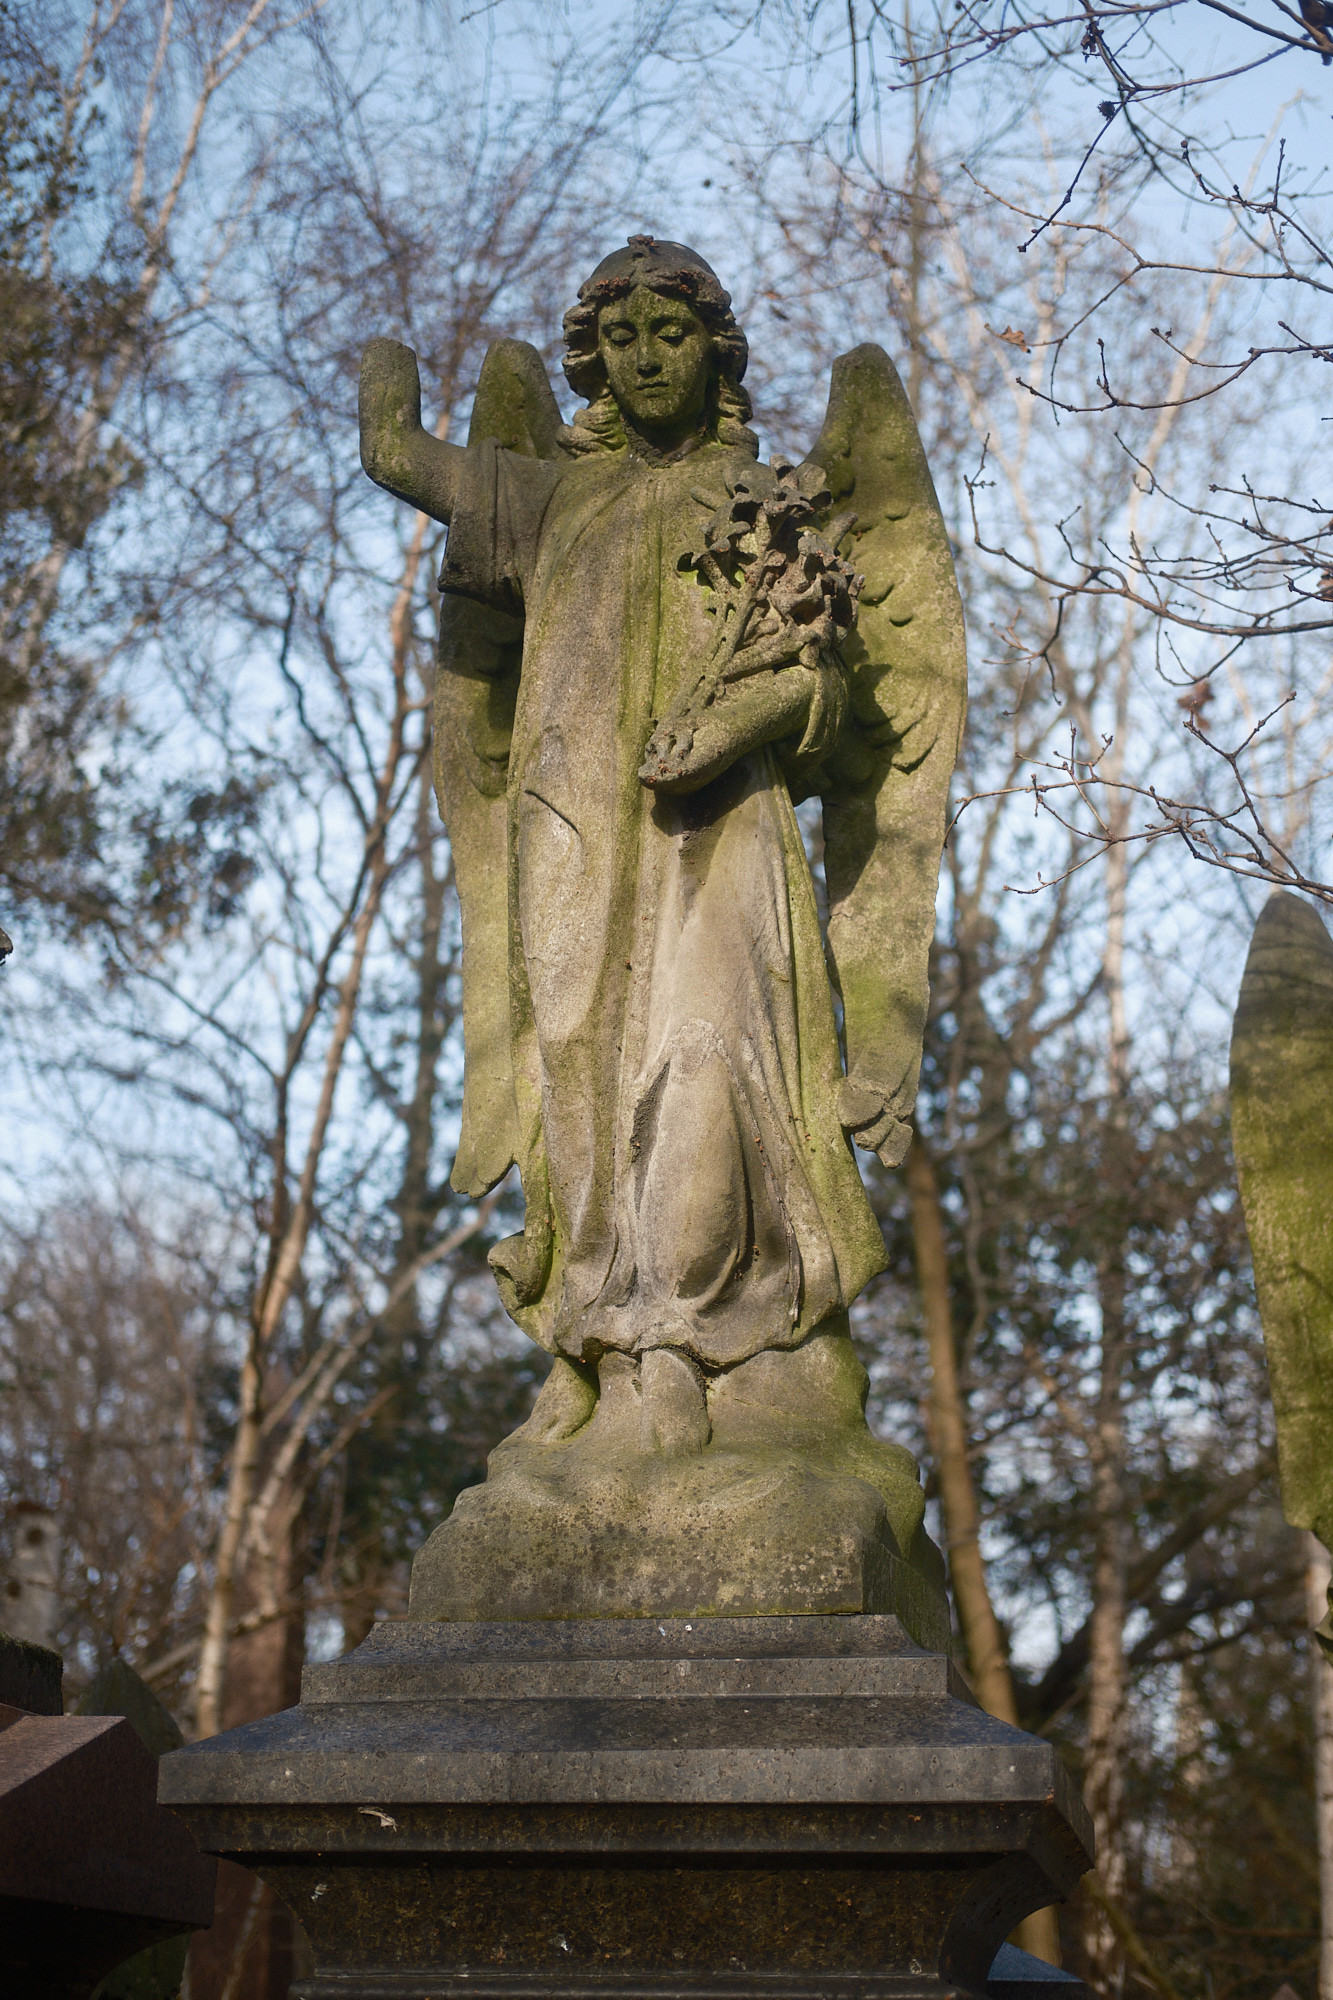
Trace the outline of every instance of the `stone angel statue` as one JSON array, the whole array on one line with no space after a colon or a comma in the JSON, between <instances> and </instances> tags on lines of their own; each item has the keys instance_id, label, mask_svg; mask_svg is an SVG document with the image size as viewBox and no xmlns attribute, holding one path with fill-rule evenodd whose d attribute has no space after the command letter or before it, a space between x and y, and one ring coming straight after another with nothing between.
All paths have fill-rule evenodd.
<instances>
[{"instance_id":1,"label":"stone angel statue","mask_svg":"<svg viewBox=\"0 0 1333 2000\"><path fill-rule=\"evenodd\" d=\"M447 525L435 722L437 791L453 850L463 920L465 1092L454 1186L478 1197L519 1166L526 1222L490 1256L506 1310L555 1360L535 1411L417 1560L412 1614L448 1618L915 1607L916 1629L938 1629L939 1562L923 1535L915 1463L864 1427L865 1378L848 1339L847 1308L887 1259L851 1142L895 1165L906 1151L927 1007L927 965L948 791L966 704L963 621L948 539L910 406L887 354L865 345L835 362L825 427L806 462L761 464L744 386L748 344L714 270L689 248L640 236L598 265L565 319L564 373L586 405L564 426L537 350L502 340L486 356L466 448L424 432L415 355L395 341L372 341L361 369L362 464L377 484ZM822 802L826 925L794 808L808 797Z\"/></svg>"}]
</instances>

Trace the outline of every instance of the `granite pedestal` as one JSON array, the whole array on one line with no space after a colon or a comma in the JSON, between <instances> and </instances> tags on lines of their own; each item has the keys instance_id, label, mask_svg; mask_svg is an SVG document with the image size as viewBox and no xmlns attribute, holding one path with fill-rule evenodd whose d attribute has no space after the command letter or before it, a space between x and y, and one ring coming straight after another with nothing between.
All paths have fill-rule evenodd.
<instances>
[{"instance_id":1,"label":"granite pedestal","mask_svg":"<svg viewBox=\"0 0 1333 2000\"><path fill-rule=\"evenodd\" d=\"M985 1994L998 1947L1023 1914L1065 1896L1092 1861L1087 1813L1051 1747L982 1713L945 1656L918 1647L891 1616L384 1625L343 1661L307 1669L300 1707L175 1753L161 1764L161 1793L206 1850L254 1867L297 1912L312 1942L317 1971L293 1990L304 2000L454 2000L466 1993L587 2000L749 2000L938 2000L947 1993Z\"/></svg>"}]
</instances>

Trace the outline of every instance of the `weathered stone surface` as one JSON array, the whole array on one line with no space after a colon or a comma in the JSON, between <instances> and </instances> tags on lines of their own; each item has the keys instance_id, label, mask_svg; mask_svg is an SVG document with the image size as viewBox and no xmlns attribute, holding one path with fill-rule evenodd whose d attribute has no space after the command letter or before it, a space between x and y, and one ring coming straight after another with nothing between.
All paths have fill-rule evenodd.
<instances>
[{"instance_id":1,"label":"weathered stone surface","mask_svg":"<svg viewBox=\"0 0 1333 2000\"><path fill-rule=\"evenodd\" d=\"M645 1433L645 1401L634 1362L618 1354L603 1360L600 1398L587 1398L591 1419L570 1436L548 1441L550 1386L528 1426L497 1448L486 1484L466 1491L414 1563L410 1617L428 1619L755 1615L778 1613L894 1612L922 1644L946 1648L950 1630L942 1561L922 1530L923 1496L911 1454L870 1435L862 1411L867 1379L845 1333L825 1332L794 1352L768 1351L708 1382L706 1439L673 1449Z\"/></svg>"},{"instance_id":2,"label":"weathered stone surface","mask_svg":"<svg viewBox=\"0 0 1333 2000\"><path fill-rule=\"evenodd\" d=\"M506 1309L557 1360L540 1413L418 1563L413 1606L430 1617L897 1608L925 1635L938 1567L910 1514L914 1479L861 1429L832 1445L722 1436L733 1374L846 1328L846 1310L886 1256L849 1144L900 1161L916 1089L945 804L966 699L963 624L947 537L910 407L888 355L867 345L836 363L824 431L806 463L760 465L743 385L748 348L715 272L687 247L637 237L598 266L565 319L567 379L588 406L565 428L535 349L502 341L486 357L466 448L425 433L415 356L391 340L370 343L362 367L361 456L372 479L451 526L443 567L435 768L463 910L466 1080L455 1186L478 1195L519 1165L525 1226L490 1255ZM822 799L828 920L824 934L794 801Z\"/></svg>"},{"instance_id":3,"label":"weathered stone surface","mask_svg":"<svg viewBox=\"0 0 1333 2000\"><path fill-rule=\"evenodd\" d=\"M1231 1119L1235 1156L1250 1243L1276 1417L1283 1507L1287 1519L1333 1546L1333 941L1313 906L1281 890L1270 897L1255 928L1240 991L1231 1044ZM1318 1629L1326 1648L1333 1651L1333 1612Z\"/></svg>"},{"instance_id":4,"label":"weathered stone surface","mask_svg":"<svg viewBox=\"0 0 1333 2000\"><path fill-rule=\"evenodd\" d=\"M891 1617L607 1621L382 1627L346 1661L307 1670L302 1707L182 1751L162 1763L162 1792L208 1848L256 1866L302 1916L318 1968L299 1990L306 2000L463 1994L582 1996L854 1995L863 2000L984 1992L998 1945L1022 1914L1067 1893L1091 1860L1088 1820L1052 1748L981 1713L944 1657L916 1647Z\"/></svg>"},{"instance_id":5,"label":"weathered stone surface","mask_svg":"<svg viewBox=\"0 0 1333 2000\"><path fill-rule=\"evenodd\" d=\"M156 1758L182 1747L183 1737L179 1725L145 1682L123 1659L116 1657L96 1675L76 1706L75 1714L96 1716L120 1716L129 1721L145 1747Z\"/></svg>"},{"instance_id":6,"label":"weathered stone surface","mask_svg":"<svg viewBox=\"0 0 1333 2000\"><path fill-rule=\"evenodd\" d=\"M182 1747L183 1735L174 1718L138 1674L118 1655L99 1671L77 1704L75 1713L82 1716L120 1716L126 1719L154 1759ZM184 1977L190 1942L189 1933L162 1939L118 1964L101 1983L95 2000L175 2000Z\"/></svg>"}]
</instances>

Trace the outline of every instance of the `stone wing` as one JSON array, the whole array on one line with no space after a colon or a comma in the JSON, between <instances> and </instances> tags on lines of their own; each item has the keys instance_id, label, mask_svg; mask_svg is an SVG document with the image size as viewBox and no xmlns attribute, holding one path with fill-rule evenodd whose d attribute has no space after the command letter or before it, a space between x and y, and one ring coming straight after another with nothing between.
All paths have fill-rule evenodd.
<instances>
[{"instance_id":1,"label":"stone wing","mask_svg":"<svg viewBox=\"0 0 1333 2000\"><path fill-rule=\"evenodd\" d=\"M851 692L847 725L819 780L824 812L830 970L843 1000L847 1069L843 1122L892 1165L907 1149L928 1001L928 960L951 774L955 765L966 707L966 658L963 616L948 537L911 406L893 363L881 348L867 343L835 361L826 419L810 460L824 470L835 517L853 510L858 518L838 547L864 578L855 630L845 647Z\"/></svg>"},{"instance_id":2,"label":"stone wing","mask_svg":"<svg viewBox=\"0 0 1333 2000\"><path fill-rule=\"evenodd\" d=\"M506 784L523 640L523 622L457 595L443 594L441 604L434 716L434 778L440 809L450 840L462 922L465 1079L459 1143L451 1177L458 1192L479 1197L501 1180L519 1151L509 1004L509 912ZM527 343L505 339L490 346L482 368L469 431L469 446L492 440L523 456L555 458L561 418L539 351Z\"/></svg>"}]
</instances>

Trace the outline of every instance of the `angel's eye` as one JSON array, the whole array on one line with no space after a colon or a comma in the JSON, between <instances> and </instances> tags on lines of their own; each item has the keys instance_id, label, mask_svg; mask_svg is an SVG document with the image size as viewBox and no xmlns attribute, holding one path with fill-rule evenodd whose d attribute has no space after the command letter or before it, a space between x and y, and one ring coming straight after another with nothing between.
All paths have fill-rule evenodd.
<instances>
[{"instance_id":1,"label":"angel's eye","mask_svg":"<svg viewBox=\"0 0 1333 2000\"><path fill-rule=\"evenodd\" d=\"M670 327L662 329L659 337L666 343L673 346L679 346L687 336L687 329L680 327Z\"/></svg>"},{"instance_id":2,"label":"angel's eye","mask_svg":"<svg viewBox=\"0 0 1333 2000\"><path fill-rule=\"evenodd\" d=\"M623 324L604 329L605 336L609 343L617 347L625 347L632 344L636 338L635 331L632 327Z\"/></svg>"}]
</instances>

